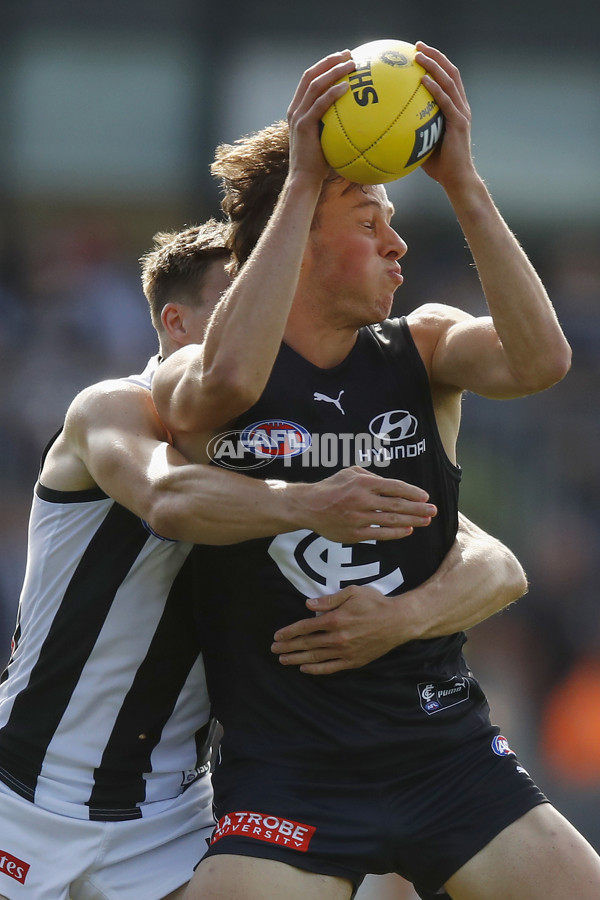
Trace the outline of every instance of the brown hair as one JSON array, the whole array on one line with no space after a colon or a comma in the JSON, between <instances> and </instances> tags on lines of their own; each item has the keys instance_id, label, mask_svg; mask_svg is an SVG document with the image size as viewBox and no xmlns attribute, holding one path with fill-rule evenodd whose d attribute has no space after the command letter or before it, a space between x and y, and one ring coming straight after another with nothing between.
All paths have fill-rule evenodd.
<instances>
[{"instance_id":1,"label":"brown hair","mask_svg":"<svg viewBox=\"0 0 600 900\"><path fill-rule=\"evenodd\" d=\"M203 280L208 269L215 260L229 260L230 254L227 243L228 230L225 223L211 219L201 225L193 226L178 232L160 232L154 235L154 247L140 258L143 290L149 304L152 321L155 328L160 329L162 308L169 302L181 302L193 307L201 304Z\"/></svg>"},{"instance_id":2,"label":"brown hair","mask_svg":"<svg viewBox=\"0 0 600 900\"><path fill-rule=\"evenodd\" d=\"M233 256L229 268L230 274L235 275L247 260L272 214L289 170L289 131L287 121L281 120L259 131L246 135L231 144L222 144L217 147L211 169L213 175L220 177L223 191L222 208L229 221L229 243ZM324 197L329 184L343 179L332 169L323 184L312 227L319 227L319 205Z\"/></svg>"},{"instance_id":3,"label":"brown hair","mask_svg":"<svg viewBox=\"0 0 600 900\"><path fill-rule=\"evenodd\" d=\"M221 178L223 193L222 208L230 223L229 241L234 257L232 268L239 269L248 258L272 214L289 169L289 134L287 121L280 121L259 131L245 136L230 144L221 144L217 148L211 170L212 174Z\"/></svg>"}]
</instances>

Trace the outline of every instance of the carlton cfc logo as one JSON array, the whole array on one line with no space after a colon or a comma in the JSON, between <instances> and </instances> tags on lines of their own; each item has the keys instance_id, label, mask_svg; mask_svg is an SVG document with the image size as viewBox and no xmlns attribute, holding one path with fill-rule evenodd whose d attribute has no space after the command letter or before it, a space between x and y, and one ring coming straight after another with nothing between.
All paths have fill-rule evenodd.
<instances>
[{"instance_id":1,"label":"carlton cfc logo","mask_svg":"<svg viewBox=\"0 0 600 900\"><path fill-rule=\"evenodd\" d=\"M289 420L272 419L254 423L243 430L240 439L244 448L258 457L267 458L279 458L292 457L304 453L311 445L311 435L305 428Z\"/></svg>"},{"instance_id":2,"label":"carlton cfc logo","mask_svg":"<svg viewBox=\"0 0 600 900\"><path fill-rule=\"evenodd\" d=\"M382 562L376 540L367 540L349 546L331 541L307 529L277 535L271 543L267 551L286 579L305 597L313 597L335 592L350 584L368 584L385 594L390 594L398 589L404 582L404 577L399 567Z\"/></svg>"}]
</instances>

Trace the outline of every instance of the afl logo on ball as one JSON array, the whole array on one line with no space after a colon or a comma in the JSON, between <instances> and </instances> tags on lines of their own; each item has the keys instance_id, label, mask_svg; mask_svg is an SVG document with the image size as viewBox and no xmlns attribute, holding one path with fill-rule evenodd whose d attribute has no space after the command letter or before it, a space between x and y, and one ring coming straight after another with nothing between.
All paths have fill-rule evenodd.
<instances>
[{"instance_id":1,"label":"afl logo on ball","mask_svg":"<svg viewBox=\"0 0 600 900\"><path fill-rule=\"evenodd\" d=\"M405 54L393 49L389 49L380 54L380 58L383 63L391 66L404 67L410 65L410 60Z\"/></svg>"},{"instance_id":2,"label":"afl logo on ball","mask_svg":"<svg viewBox=\"0 0 600 900\"><path fill-rule=\"evenodd\" d=\"M492 741L492 749L495 754L499 756L515 756L516 754L511 749L506 738L501 735L496 735Z\"/></svg>"},{"instance_id":3,"label":"afl logo on ball","mask_svg":"<svg viewBox=\"0 0 600 900\"><path fill-rule=\"evenodd\" d=\"M406 410L393 410L378 415L372 419L369 425L369 430L372 435L382 441L390 443L407 439L415 435L418 425L418 420Z\"/></svg>"},{"instance_id":4,"label":"afl logo on ball","mask_svg":"<svg viewBox=\"0 0 600 900\"><path fill-rule=\"evenodd\" d=\"M307 430L299 425L290 421L277 419L261 421L253 424L244 429L241 434L241 442L244 448L250 451L257 457L278 458L295 456L304 453L311 445L311 436Z\"/></svg>"}]
</instances>

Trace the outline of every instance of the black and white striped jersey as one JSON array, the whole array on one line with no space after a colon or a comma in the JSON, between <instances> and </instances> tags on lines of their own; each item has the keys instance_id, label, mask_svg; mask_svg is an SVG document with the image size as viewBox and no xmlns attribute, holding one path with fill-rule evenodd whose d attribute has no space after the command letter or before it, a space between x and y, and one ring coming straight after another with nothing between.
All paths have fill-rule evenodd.
<instances>
[{"instance_id":1,"label":"black and white striped jersey","mask_svg":"<svg viewBox=\"0 0 600 900\"><path fill-rule=\"evenodd\" d=\"M35 487L29 526L27 565L10 660L0 682L0 779L21 796L49 810L71 816L101 820L122 820L155 814L204 772L203 746L208 730L209 706L202 659L191 612L196 589L189 560L191 544L163 540L152 534L140 519L97 489L71 492L51 491L38 481ZM143 373L130 379L149 388L156 360Z\"/></svg>"}]
</instances>

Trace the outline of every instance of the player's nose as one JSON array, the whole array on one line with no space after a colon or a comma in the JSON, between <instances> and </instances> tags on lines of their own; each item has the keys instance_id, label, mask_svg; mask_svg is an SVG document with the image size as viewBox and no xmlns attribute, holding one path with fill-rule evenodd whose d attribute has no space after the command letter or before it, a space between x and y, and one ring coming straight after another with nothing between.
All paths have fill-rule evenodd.
<instances>
[{"instance_id":1,"label":"player's nose","mask_svg":"<svg viewBox=\"0 0 600 900\"><path fill-rule=\"evenodd\" d=\"M393 258L398 259L402 258L406 254L408 247L406 243L396 231L389 225L387 238L389 242L389 248L386 255L393 255Z\"/></svg>"}]
</instances>

